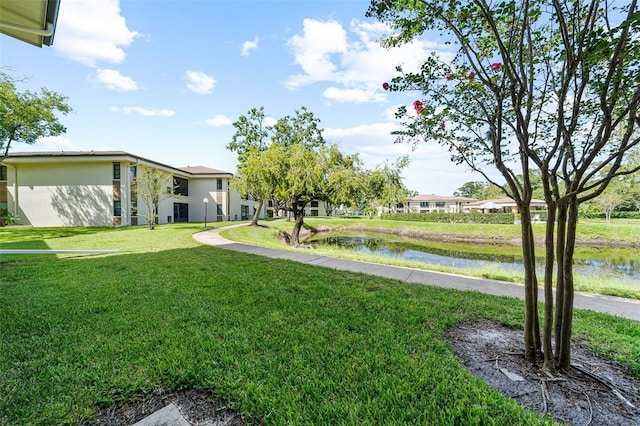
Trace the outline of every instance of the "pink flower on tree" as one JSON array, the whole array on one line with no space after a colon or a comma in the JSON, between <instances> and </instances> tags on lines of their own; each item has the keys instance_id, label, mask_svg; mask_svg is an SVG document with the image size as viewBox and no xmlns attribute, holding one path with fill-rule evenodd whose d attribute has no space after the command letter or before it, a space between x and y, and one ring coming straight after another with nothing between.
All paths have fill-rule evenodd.
<instances>
[{"instance_id":1,"label":"pink flower on tree","mask_svg":"<svg viewBox=\"0 0 640 426\"><path fill-rule=\"evenodd\" d=\"M416 100L413 104L417 114L421 114L424 109L423 103L419 100Z\"/></svg>"},{"instance_id":2,"label":"pink flower on tree","mask_svg":"<svg viewBox=\"0 0 640 426\"><path fill-rule=\"evenodd\" d=\"M475 72L471 71L468 75L467 78L469 81L473 81L475 78Z\"/></svg>"},{"instance_id":3,"label":"pink flower on tree","mask_svg":"<svg viewBox=\"0 0 640 426\"><path fill-rule=\"evenodd\" d=\"M451 73L447 73L445 77L447 81L451 81L453 78L453 74Z\"/></svg>"},{"instance_id":4,"label":"pink flower on tree","mask_svg":"<svg viewBox=\"0 0 640 426\"><path fill-rule=\"evenodd\" d=\"M502 67L502 63L498 62L491 64L491 68L493 71L497 71Z\"/></svg>"},{"instance_id":5,"label":"pink flower on tree","mask_svg":"<svg viewBox=\"0 0 640 426\"><path fill-rule=\"evenodd\" d=\"M389 88L389 84L386 82L385 81L382 85L382 86L384 90L388 90Z\"/></svg>"}]
</instances>

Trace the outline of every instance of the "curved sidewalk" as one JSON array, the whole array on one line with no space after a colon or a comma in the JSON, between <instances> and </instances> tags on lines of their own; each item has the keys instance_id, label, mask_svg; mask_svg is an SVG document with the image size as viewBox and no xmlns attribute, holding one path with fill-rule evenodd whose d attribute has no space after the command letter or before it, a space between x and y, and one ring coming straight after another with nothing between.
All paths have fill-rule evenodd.
<instances>
[{"instance_id":1,"label":"curved sidewalk","mask_svg":"<svg viewBox=\"0 0 640 426\"><path fill-rule=\"evenodd\" d=\"M524 286L520 284L415 269L402 267L383 265L316 255L311 251L307 253L283 251L234 242L221 237L218 232L227 227L208 230L194 234L193 238L198 242L224 249L264 256L272 258L284 259L341 270L401 280L406 282L461 290L474 291L493 295L514 297L524 299ZM631 299L576 292L573 307L601 312L640 321L640 301ZM539 289L539 300L544 300L543 289Z\"/></svg>"}]
</instances>

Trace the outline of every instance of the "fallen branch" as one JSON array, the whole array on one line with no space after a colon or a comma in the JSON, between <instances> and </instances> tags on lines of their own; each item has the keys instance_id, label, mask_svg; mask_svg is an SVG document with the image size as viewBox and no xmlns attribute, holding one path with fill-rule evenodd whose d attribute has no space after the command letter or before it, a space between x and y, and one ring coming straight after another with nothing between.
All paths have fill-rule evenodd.
<instances>
[{"instance_id":1,"label":"fallen branch","mask_svg":"<svg viewBox=\"0 0 640 426\"><path fill-rule=\"evenodd\" d=\"M574 364L571 364L571 367L575 369L585 375L600 383L606 387L610 390L621 400L627 405L635 410L636 408L629 400L624 397L616 387L604 379Z\"/></svg>"},{"instance_id":2,"label":"fallen branch","mask_svg":"<svg viewBox=\"0 0 640 426\"><path fill-rule=\"evenodd\" d=\"M591 423L593 419L593 410L592 405L590 401L589 395L585 392L585 396L586 396L589 407L589 411L590 415L589 419L585 425L583 426L589 426Z\"/></svg>"},{"instance_id":3,"label":"fallen branch","mask_svg":"<svg viewBox=\"0 0 640 426\"><path fill-rule=\"evenodd\" d=\"M540 382L541 391L541 395L543 400L543 406L542 413L547 413L547 408L548 410L547 404L548 394L546 386L546 382L542 379Z\"/></svg>"}]
</instances>

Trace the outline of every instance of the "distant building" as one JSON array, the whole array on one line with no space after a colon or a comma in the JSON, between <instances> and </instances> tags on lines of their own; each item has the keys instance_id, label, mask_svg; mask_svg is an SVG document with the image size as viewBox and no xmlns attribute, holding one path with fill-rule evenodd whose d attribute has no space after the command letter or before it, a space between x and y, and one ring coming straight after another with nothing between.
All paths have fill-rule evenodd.
<instances>
[{"instance_id":1,"label":"distant building","mask_svg":"<svg viewBox=\"0 0 640 426\"><path fill-rule=\"evenodd\" d=\"M443 196L432 194L422 194L408 198L407 208L409 213L432 213L436 212L441 213L461 213L466 211L467 206L471 203L478 201L474 198L451 196Z\"/></svg>"},{"instance_id":2,"label":"distant building","mask_svg":"<svg viewBox=\"0 0 640 426\"><path fill-rule=\"evenodd\" d=\"M249 200L243 200L238 193L230 189L229 184L233 177L232 173L202 166L176 168L121 151L82 151L78 152L13 152L0 164L0 208L17 215L19 224L37 226L120 226L147 224L142 214L148 207L138 200L134 189L139 166L144 165L160 169L173 175L176 197L165 198L158 206L158 223L187 222L201 222L205 220L205 212L209 221L247 220L253 216L256 203ZM209 201L205 206L204 198Z\"/></svg>"},{"instance_id":3,"label":"distant building","mask_svg":"<svg viewBox=\"0 0 640 426\"><path fill-rule=\"evenodd\" d=\"M495 199L476 201L467 205L466 208L472 211L484 213L519 213L519 211L516 203L512 198L504 197L506 198ZM546 205L545 201L537 199L531 199L530 208L533 211L543 211L546 209Z\"/></svg>"}]
</instances>

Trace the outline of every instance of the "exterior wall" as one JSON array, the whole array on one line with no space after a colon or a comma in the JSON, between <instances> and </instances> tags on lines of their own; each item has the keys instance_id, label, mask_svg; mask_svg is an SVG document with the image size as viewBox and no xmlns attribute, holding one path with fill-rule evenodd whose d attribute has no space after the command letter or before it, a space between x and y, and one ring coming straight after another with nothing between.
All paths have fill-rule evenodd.
<instances>
[{"instance_id":1,"label":"exterior wall","mask_svg":"<svg viewBox=\"0 0 640 426\"><path fill-rule=\"evenodd\" d=\"M258 206L258 201L243 199L238 192L232 190L229 192L230 202L230 211L229 220L233 221L240 220L252 220L254 215L255 210ZM266 218L266 207L264 204L262 210L259 216L260 220Z\"/></svg>"},{"instance_id":2,"label":"exterior wall","mask_svg":"<svg viewBox=\"0 0 640 426\"><path fill-rule=\"evenodd\" d=\"M112 162L97 163L69 163L23 164L7 165L7 188L8 210L18 216L20 224L39 226L112 226L113 197Z\"/></svg>"},{"instance_id":3,"label":"exterior wall","mask_svg":"<svg viewBox=\"0 0 640 426\"><path fill-rule=\"evenodd\" d=\"M231 174L210 169L217 173L193 173L163 165L122 152L115 153L79 155L75 154L61 155L17 155L6 166L7 180L0 183L0 206L6 205L8 212L17 214L20 224L38 226L123 226L147 224L148 207L135 193L136 174L141 173L140 164L147 164L164 170L188 182L188 196L164 198L159 204L157 222L161 224L175 222L174 205L180 203L187 205L189 222L202 222L206 219L204 197L210 201L206 204L207 222L252 219L256 202L242 199L237 192L230 190ZM114 164L120 164L119 177L114 171ZM120 215L115 215L116 202L120 207ZM260 218L266 217L264 209Z\"/></svg>"}]
</instances>

